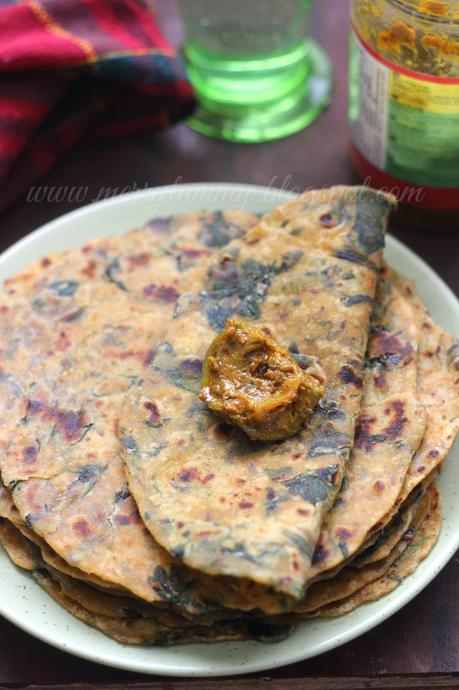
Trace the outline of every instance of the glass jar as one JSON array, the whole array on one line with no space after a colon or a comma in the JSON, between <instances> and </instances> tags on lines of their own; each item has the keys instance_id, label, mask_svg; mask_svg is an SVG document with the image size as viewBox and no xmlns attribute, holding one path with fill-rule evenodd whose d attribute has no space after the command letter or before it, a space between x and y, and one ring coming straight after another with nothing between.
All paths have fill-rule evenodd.
<instances>
[{"instance_id":1,"label":"glass jar","mask_svg":"<svg viewBox=\"0 0 459 690\"><path fill-rule=\"evenodd\" d=\"M360 177L373 186L388 189L397 195L402 205L403 218L419 226L437 228L441 225L459 230L459 0L353 0L352 11L349 114L351 129L353 164Z\"/></svg>"}]
</instances>

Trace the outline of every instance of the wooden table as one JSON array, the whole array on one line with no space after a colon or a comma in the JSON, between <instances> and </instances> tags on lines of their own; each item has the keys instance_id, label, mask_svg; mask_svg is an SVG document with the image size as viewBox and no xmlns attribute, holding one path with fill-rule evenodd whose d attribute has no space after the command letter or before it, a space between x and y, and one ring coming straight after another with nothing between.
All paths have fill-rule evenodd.
<instances>
[{"instance_id":1,"label":"wooden table","mask_svg":"<svg viewBox=\"0 0 459 690\"><path fill-rule=\"evenodd\" d=\"M204 138L181 125L159 135L147 135L128 140L81 147L72 153L42 182L51 198L40 202L27 200L27 194L1 219L0 250L45 222L82 205L65 199L58 201L52 199L53 187L81 187L82 204L112 194L150 186L201 181L222 181L252 183L302 191L305 187L354 182L348 156L348 135L346 127L347 57L347 0L321 0L315 3L313 33L327 49L333 61L335 77L332 105L312 127L287 139L262 145L234 145ZM33 686L60 688L74 687L105 688L132 686L165 690L192 688L199 690L255 690L262 687L277 690L371 688L436 688L459 687L459 560L456 556L424 592L391 619L366 635L330 653L306 662L253 676L204 681L149 678L106 668L71 657L36 640L5 621L0 621L0 689ZM427 260L455 291L459 294L459 234L425 234L392 227L392 232ZM180 42L180 28L173 4L160 0L158 4L163 28L174 42Z\"/></svg>"}]
</instances>

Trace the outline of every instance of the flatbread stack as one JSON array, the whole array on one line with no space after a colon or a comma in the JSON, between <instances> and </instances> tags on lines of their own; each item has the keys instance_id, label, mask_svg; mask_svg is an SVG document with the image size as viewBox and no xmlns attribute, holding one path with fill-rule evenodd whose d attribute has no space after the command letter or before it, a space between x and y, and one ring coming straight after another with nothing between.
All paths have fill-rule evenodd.
<instances>
[{"instance_id":1,"label":"flatbread stack","mask_svg":"<svg viewBox=\"0 0 459 690\"><path fill-rule=\"evenodd\" d=\"M383 263L384 235L393 198L366 188L338 187L306 193L262 218L243 212L204 212L154 219L144 229L93 241L83 247L44 257L4 284L0 326L0 542L15 565L26 570L62 606L78 618L122 643L158 645L247 639L282 640L307 618L340 616L393 590L428 554L437 540L441 524L440 497L434 480L459 430L459 344L432 321L411 284ZM301 432L283 441L252 441L240 430L213 414L199 397L203 361L211 341L232 316L244 317L263 329L307 371L321 370L325 378L325 393Z\"/></svg>"}]
</instances>

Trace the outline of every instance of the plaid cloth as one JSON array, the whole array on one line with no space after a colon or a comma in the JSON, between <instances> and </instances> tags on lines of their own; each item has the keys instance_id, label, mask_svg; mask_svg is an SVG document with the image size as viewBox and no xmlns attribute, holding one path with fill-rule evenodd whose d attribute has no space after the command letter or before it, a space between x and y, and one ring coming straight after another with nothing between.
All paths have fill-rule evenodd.
<instances>
[{"instance_id":1,"label":"plaid cloth","mask_svg":"<svg viewBox=\"0 0 459 690\"><path fill-rule=\"evenodd\" d=\"M49 171L63 154L82 140L125 136L136 132L163 128L190 114L194 106L193 92L183 73L175 52L162 36L146 3L142 0L0 0L0 211L40 177Z\"/></svg>"}]
</instances>

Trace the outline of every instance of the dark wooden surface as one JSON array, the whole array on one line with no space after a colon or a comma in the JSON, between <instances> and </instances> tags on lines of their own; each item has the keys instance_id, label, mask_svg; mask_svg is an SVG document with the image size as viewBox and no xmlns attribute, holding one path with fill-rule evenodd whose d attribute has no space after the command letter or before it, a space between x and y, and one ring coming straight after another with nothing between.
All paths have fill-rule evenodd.
<instances>
[{"instance_id":1,"label":"dark wooden surface","mask_svg":"<svg viewBox=\"0 0 459 690\"><path fill-rule=\"evenodd\" d=\"M99 197L149 186L200 181L221 181L255 183L300 191L307 187L354 182L347 151L348 137L346 128L347 0L321 0L314 4L313 32L326 48L333 62L335 78L332 105L312 127L288 139L257 146L233 145L204 138L181 125L159 135L146 135L128 140L81 147L70 154L41 184L48 188L40 193L52 196L58 186L67 189L67 198L59 201L54 199L32 200L29 191L0 221L0 250L45 222ZM142 689L173 690L192 688L199 690L257 690L262 687L274 690L326 689L459 687L459 560L457 556L424 592L400 612L368 634L326 655L275 671L229 680L151 679L103 667L71 657L32 638L6 621L0 620L0 688L24 686L110 688L131 684ZM392 232L427 260L455 291L459 294L459 234L424 233L392 227ZM176 43L180 41L180 28L173 3L168 0L158 0L161 22L168 36ZM80 188L81 204L68 199L70 188Z\"/></svg>"}]
</instances>

